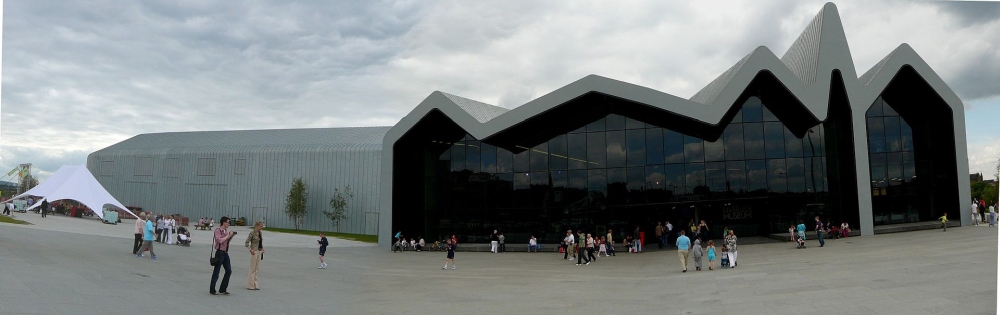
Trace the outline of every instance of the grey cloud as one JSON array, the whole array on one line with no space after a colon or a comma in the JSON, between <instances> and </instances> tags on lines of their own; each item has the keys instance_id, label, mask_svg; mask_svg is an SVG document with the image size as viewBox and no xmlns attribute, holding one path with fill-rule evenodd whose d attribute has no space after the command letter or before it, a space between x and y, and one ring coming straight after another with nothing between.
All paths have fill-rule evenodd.
<instances>
[{"instance_id":1,"label":"grey cloud","mask_svg":"<svg viewBox=\"0 0 1000 315\"><path fill-rule=\"evenodd\" d=\"M959 23L965 27L973 27L978 25L985 24L1000 20L1000 3L993 1L942 1L938 2L931 2L944 12L956 16Z\"/></svg>"}]
</instances>

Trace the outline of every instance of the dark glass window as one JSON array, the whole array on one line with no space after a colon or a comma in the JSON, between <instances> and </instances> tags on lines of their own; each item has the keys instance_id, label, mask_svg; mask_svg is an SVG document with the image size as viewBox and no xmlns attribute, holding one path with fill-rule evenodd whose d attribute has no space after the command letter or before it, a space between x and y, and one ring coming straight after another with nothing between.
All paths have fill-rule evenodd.
<instances>
[{"instance_id":1,"label":"dark glass window","mask_svg":"<svg viewBox=\"0 0 1000 315\"><path fill-rule=\"evenodd\" d=\"M786 157L802 157L802 139L795 136L791 131L784 127L785 139L785 145Z\"/></svg>"},{"instance_id":2,"label":"dark glass window","mask_svg":"<svg viewBox=\"0 0 1000 315\"><path fill-rule=\"evenodd\" d=\"M684 147L683 136L679 133L669 130L664 130L664 163L684 163Z\"/></svg>"},{"instance_id":3,"label":"dark glass window","mask_svg":"<svg viewBox=\"0 0 1000 315\"><path fill-rule=\"evenodd\" d=\"M886 166L886 153L877 153L875 154L870 154L871 179L874 186L880 187L884 187L886 182L887 171Z\"/></svg>"},{"instance_id":4,"label":"dark glass window","mask_svg":"<svg viewBox=\"0 0 1000 315\"><path fill-rule=\"evenodd\" d=\"M606 122L607 130L625 130L625 117L619 115L611 114L606 117Z\"/></svg>"},{"instance_id":5,"label":"dark glass window","mask_svg":"<svg viewBox=\"0 0 1000 315\"><path fill-rule=\"evenodd\" d=\"M537 171L548 170L548 159L549 155L548 150L548 143L543 143L536 146L530 150L530 169L533 171Z\"/></svg>"},{"instance_id":6,"label":"dark glass window","mask_svg":"<svg viewBox=\"0 0 1000 315\"><path fill-rule=\"evenodd\" d=\"M693 193L704 188L707 188L705 181L705 165L702 163L690 163L685 165L686 177L686 193Z\"/></svg>"},{"instance_id":7,"label":"dark glass window","mask_svg":"<svg viewBox=\"0 0 1000 315\"><path fill-rule=\"evenodd\" d=\"M560 135L553 138L549 141L549 161L551 169L556 170L566 170L568 166L567 139L567 135Z\"/></svg>"},{"instance_id":8,"label":"dark glass window","mask_svg":"<svg viewBox=\"0 0 1000 315\"><path fill-rule=\"evenodd\" d=\"M627 166L642 166L646 164L645 157L646 159L645 142L645 129L626 130L627 148Z\"/></svg>"},{"instance_id":9,"label":"dark glass window","mask_svg":"<svg viewBox=\"0 0 1000 315\"><path fill-rule=\"evenodd\" d=\"M651 165L646 167L646 186L647 190L662 190L665 186L664 165Z\"/></svg>"},{"instance_id":10,"label":"dark glass window","mask_svg":"<svg viewBox=\"0 0 1000 315\"><path fill-rule=\"evenodd\" d=\"M492 145L481 143L481 171L487 173L496 173L497 167L497 148Z\"/></svg>"},{"instance_id":11,"label":"dark glass window","mask_svg":"<svg viewBox=\"0 0 1000 315\"><path fill-rule=\"evenodd\" d=\"M744 160L744 143L743 133L744 129L742 124L732 124L727 126L724 132L725 154L727 160Z\"/></svg>"},{"instance_id":12,"label":"dark glass window","mask_svg":"<svg viewBox=\"0 0 1000 315\"><path fill-rule=\"evenodd\" d=\"M916 179L915 164L914 156L913 152L902 152L903 168L903 178L905 182L911 182Z\"/></svg>"},{"instance_id":13,"label":"dark glass window","mask_svg":"<svg viewBox=\"0 0 1000 315\"><path fill-rule=\"evenodd\" d=\"M606 148L605 133L587 133L587 145L588 149L587 152L588 168L602 168L606 167L606 160L607 158L606 153L607 149Z\"/></svg>"},{"instance_id":14,"label":"dark glass window","mask_svg":"<svg viewBox=\"0 0 1000 315\"><path fill-rule=\"evenodd\" d=\"M786 158L788 192L801 192L805 191L805 172L804 163L802 158Z\"/></svg>"},{"instance_id":15,"label":"dark glass window","mask_svg":"<svg viewBox=\"0 0 1000 315\"><path fill-rule=\"evenodd\" d=\"M680 195L684 194L685 178L686 176L684 166L683 164L669 164L664 166L664 177L665 183L664 188L672 193L672 195Z\"/></svg>"},{"instance_id":16,"label":"dark glass window","mask_svg":"<svg viewBox=\"0 0 1000 315\"><path fill-rule=\"evenodd\" d=\"M625 131L610 131L606 133L607 137L607 167L622 167L626 166L626 140Z\"/></svg>"},{"instance_id":17,"label":"dark glass window","mask_svg":"<svg viewBox=\"0 0 1000 315\"><path fill-rule=\"evenodd\" d=\"M608 203L617 205L626 204L627 196L627 189L626 187L627 183L626 168L607 168L607 182L608 188L607 195Z\"/></svg>"},{"instance_id":18,"label":"dark glass window","mask_svg":"<svg viewBox=\"0 0 1000 315\"><path fill-rule=\"evenodd\" d=\"M684 135L684 150L685 162L704 162L704 155L703 140L692 136Z\"/></svg>"},{"instance_id":19,"label":"dark glass window","mask_svg":"<svg viewBox=\"0 0 1000 315\"><path fill-rule=\"evenodd\" d=\"M727 170L726 168L728 190L739 193L747 191L747 176L745 162L743 161L728 161L726 164Z\"/></svg>"},{"instance_id":20,"label":"dark glass window","mask_svg":"<svg viewBox=\"0 0 1000 315\"><path fill-rule=\"evenodd\" d=\"M806 132L806 137L803 138L802 148L803 156L820 156L824 155L822 145L821 124L820 126L814 127L810 129Z\"/></svg>"},{"instance_id":21,"label":"dark glass window","mask_svg":"<svg viewBox=\"0 0 1000 315\"><path fill-rule=\"evenodd\" d=\"M748 191L767 190L768 187L767 176L768 169L764 160L749 160L746 162L747 168L747 187Z\"/></svg>"},{"instance_id":22,"label":"dark glass window","mask_svg":"<svg viewBox=\"0 0 1000 315\"><path fill-rule=\"evenodd\" d=\"M461 171L466 169L465 163L466 159L466 147L463 142L459 142L452 146L451 153L452 153L451 162L451 171Z\"/></svg>"},{"instance_id":23,"label":"dark glass window","mask_svg":"<svg viewBox=\"0 0 1000 315\"><path fill-rule=\"evenodd\" d=\"M511 152L505 149L497 148L497 173L508 173L514 171L512 166L513 162L513 156Z\"/></svg>"},{"instance_id":24,"label":"dark glass window","mask_svg":"<svg viewBox=\"0 0 1000 315\"><path fill-rule=\"evenodd\" d=\"M782 123L772 122L764 124L764 138L766 154L766 158L770 159L777 158L783 158L785 153L784 129Z\"/></svg>"},{"instance_id":25,"label":"dark glass window","mask_svg":"<svg viewBox=\"0 0 1000 315\"><path fill-rule=\"evenodd\" d=\"M588 171L588 188L591 192L599 194L601 196L607 196L607 184L606 169L592 169Z\"/></svg>"},{"instance_id":26,"label":"dark glass window","mask_svg":"<svg viewBox=\"0 0 1000 315\"><path fill-rule=\"evenodd\" d=\"M885 152L885 139L884 126L882 117L875 117L873 118L867 118L869 150L869 153L878 153Z\"/></svg>"},{"instance_id":27,"label":"dark glass window","mask_svg":"<svg viewBox=\"0 0 1000 315\"><path fill-rule=\"evenodd\" d=\"M626 117L626 129L641 129L646 127L644 123L640 121Z\"/></svg>"},{"instance_id":28,"label":"dark glass window","mask_svg":"<svg viewBox=\"0 0 1000 315\"><path fill-rule=\"evenodd\" d=\"M768 167L768 188L771 193L783 193L787 192L787 169L784 159L773 159L767 161Z\"/></svg>"},{"instance_id":29,"label":"dark glass window","mask_svg":"<svg viewBox=\"0 0 1000 315\"><path fill-rule=\"evenodd\" d=\"M886 160L887 178L892 181L890 184L898 184L902 181L903 175L903 169L902 152L894 152L892 153L886 153Z\"/></svg>"},{"instance_id":30,"label":"dark glass window","mask_svg":"<svg viewBox=\"0 0 1000 315\"><path fill-rule=\"evenodd\" d=\"M742 109L743 113L743 122L762 122L762 105L760 99L756 97L752 97L747 100Z\"/></svg>"},{"instance_id":31,"label":"dark glass window","mask_svg":"<svg viewBox=\"0 0 1000 315\"><path fill-rule=\"evenodd\" d=\"M761 159L765 158L765 150L763 128L763 124L759 123L742 124L744 130L743 134L745 146L745 157L748 159Z\"/></svg>"},{"instance_id":32,"label":"dark glass window","mask_svg":"<svg viewBox=\"0 0 1000 315\"><path fill-rule=\"evenodd\" d=\"M605 122L606 122L605 118L601 118L601 119L591 123L586 126L587 132L596 132L605 131Z\"/></svg>"},{"instance_id":33,"label":"dark glass window","mask_svg":"<svg viewBox=\"0 0 1000 315\"><path fill-rule=\"evenodd\" d=\"M664 158L663 145L663 138L662 129L658 128L652 128L646 130L645 134L646 138L646 143L645 147L646 153L646 158L645 158L647 165L658 164L663 163Z\"/></svg>"},{"instance_id":34,"label":"dark glass window","mask_svg":"<svg viewBox=\"0 0 1000 315\"><path fill-rule=\"evenodd\" d=\"M627 170L627 187L630 193L629 199L629 204L636 204L645 203L640 193L644 190L645 184L645 178L646 176L644 167L629 167Z\"/></svg>"},{"instance_id":35,"label":"dark glass window","mask_svg":"<svg viewBox=\"0 0 1000 315\"><path fill-rule=\"evenodd\" d=\"M730 121L731 124L742 123L743 121L743 116L742 107L734 116L731 122Z\"/></svg>"},{"instance_id":36,"label":"dark glass window","mask_svg":"<svg viewBox=\"0 0 1000 315\"><path fill-rule=\"evenodd\" d=\"M887 152L897 152L902 150L902 146L900 136L899 119L898 115L893 117L884 117L884 124L886 147Z\"/></svg>"},{"instance_id":37,"label":"dark glass window","mask_svg":"<svg viewBox=\"0 0 1000 315\"><path fill-rule=\"evenodd\" d=\"M706 179L707 185L712 192L720 192L726 190L726 166L725 162L711 162L705 163Z\"/></svg>"},{"instance_id":38,"label":"dark glass window","mask_svg":"<svg viewBox=\"0 0 1000 315\"><path fill-rule=\"evenodd\" d=\"M519 153L514 154L513 163L513 171L516 173L521 173L530 171L529 162L529 150L525 150Z\"/></svg>"},{"instance_id":39,"label":"dark glass window","mask_svg":"<svg viewBox=\"0 0 1000 315\"><path fill-rule=\"evenodd\" d=\"M725 161L724 140L720 138L720 139L711 142L709 141L704 141L705 159L707 161Z\"/></svg>"},{"instance_id":40,"label":"dark glass window","mask_svg":"<svg viewBox=\"0 0 1000 315\"><path fill-rule=\"evenodd\" d=\"M567 134L568 152L568 159L569 169L585 169L588 167L587 158L587 138L586 134Z\"/></svg>"},{"instance_id":41,"label":"dark glass window","mask_svg":"<svg viewBox=\"0 0 1000 315\"><path fill-rule=\"evenodd\" d=\"M513 173L514 183L514 198L513 202L514 206L518 208L529 207L531 202L530 199L530 173Z\"/></svg>"},{"instance_id":42,"label":"dark glass window","mask_svg":"<svg viewBox=\"0 0 1000 315\"><path fill-rule=\"evenodd\" d=\"M568 187L573 189L586 190L588 186L587 183L587 171L583 170L574 170L569 172L569 180Z\"/></svg>"},{"instance_id":43,"label":"dark glass window","mask_svg":"<svg viewBox=\"0 0 1000 315\"><path fill-rule=\"evenodd\" d=\"M768 122L776 122L780 120L769 110L768 110L766 106L762 106L763 121Z\"/></svg>"},{"instance_id":44,"label":"dark glass window","mask_svg":"<svg viewBox=\"0 0 1000 315\"><path fill-rule=\"evenodd\" d=\"M908 123L906 123L904 119L900 119L900 144L903 151L914 151L913 144L913 135L912 130Z\"/></svg>"},{"instance_id":45,"label":"dark glass window","mask_svg":"<svg viewBox=\"0 0 1000 315\"><path fill-rule=\"evenodd\" d=\"M883 102L881 98L878 98L873 104L866 112L866 117L872 117L883 116L882 108L883 106Z\"/></svg>"},{"instance_id":46,"label":"dark glass window","mask_svg":"<svg viewBox=\"0 0 1000 315\"><path fill-rule=\"evenodd\" d=\"M478 141L466 141L466 164L467 168L474 173L480 172L481 163L480 146L479 148L480 142Z\"/></svg>"}]
</instances>

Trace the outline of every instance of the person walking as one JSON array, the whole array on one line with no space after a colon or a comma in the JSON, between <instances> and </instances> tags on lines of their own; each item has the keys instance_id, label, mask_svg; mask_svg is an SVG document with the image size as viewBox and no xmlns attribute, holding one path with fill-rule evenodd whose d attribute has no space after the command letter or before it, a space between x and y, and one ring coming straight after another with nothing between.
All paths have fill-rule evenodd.
<instances>
[{"instance_id":1,"label":"person walking","mask_svg":"<svg viewBox=\"0 0 1000 315\"><path fill-rule=\"evenodd\" d=\"M972 212L972 222L977 226L979 226L980 221L979 208L979 204L978 202L974 200L971 206Z\"/></svg>"},{"instance_id":2,"label":"person walking","mask_svg":"<svg viewBox=\"0 0 1000 315\"><path fill-rule=\"evenodd\" d=\"M248 248L251 256L251 261L248 276L247 290L259 290L259 287L257 277L259 269L259 264L262 259L262 255L265 251L263 245L261 229L264 224L260 221L256 221L253 226L254 230L249 234L245 242L245 247Z\"/></svg>"},{"instance_id":3,"label":"person walking","mask_svg":"<svg viewBox=\"0 0 1000 315\"><path fill-rule=\"evenodd\" d=\"M941 221L943 229L943 232L946 232L947 228L947 224L948 220L947 218L947 214L946 212L942 215L944 216L939 217L939 218Z\"/></svg>"},{"instance_id":4,"label":"person walking","mask_svg":"<svg viewBox=\"0 0 1000 315\"><path fill-rule=\"evenodd\" d=\"M137 217L134 228L134 239L133 254L138 254L138 251L143 242L144 231L146 226L146 220L142 219L145 217L141 211L137 213Z\"/></svg>"},{"instance_id":5,"label":"person walking","mask_svg":"<svg viewBox=\"0 0 1000 315\"><path fill-rule=\"evenodd\" d=\"M657 240L659 249L663 249L664 242L663 237L663 233L664 227L663 227L661 222L657 222L657 224L655 228L655 233Z\"/></svg>"},{"instance_id":6,"label":"person walking","mask_svg":"<svg viewBox=\"0 0 1000 315\"><path fill-rule=\"evenodd\" d=\"M326 269L327 265L324 260L324 258L327 247L329 244L324 232L319 232L320 239L318 240L319 248L319 256L320 264L318 269Z\"/></svg>"},{"instance_id":7,"label":"person walking","mask_svg":"<svg viewBox=\"0 0 1000 315\"><path fill-rule=\"evenodd\" d=\"M41 210L40 208L41 217L44 218L47 216L47 212L49 207L49 202L48 204L47 199L42 199L42 201L40 206Z\"/></svg>"},{"instance_id":8,"label":"person walking","mask_svg":"<svg viewBox=\"0 0 1000 315\"><path fill-rule=\"evenodd\" d=\"M677 239L676 244L678 248L678 255L683 269L682 272L687 272L687 260L689 252L689 248L691 244L690 239L685 235L685 231L681 230Z\"/></svg>"},{"instance_id":9,"label":"person walking","mask_svg":"<svg viewBox=\"0 0 1000 315\"><path fill-rule=\"evenodd\" d=\"M702 271L702 258L704 253L701 245L701 241L695 238L693 246L691 250L691 255L695 261L696 271Z\"/></svg>"},{"instance_id":10,"label":"person walking","mask_svg":"<svg viewBox=\"0 0 1000 315\"><path fill-rule=\"evenodd\" d=\"M214 231L214 242L215 256L220 260L214 267L211 281L210 294L215 295L221 294L226 295L230 294L227 290L232 271L230 258L228 254L229 244L230 240L238 233L235 231L226 231L230 225L230 218L223 216L220 220L220 227ZM221 268L226 269L221 282L216 292L216 284L219 278Z\"/></svg>"},{"instance_id":11,"label":"person walking","mask_svg":"<svg viewBox=\"0 0 1000 315\"><path fill-rule=\"evenodd\" d=\"M735 268L737 265L737 238L733 230L729 230L729 234L725 237L726 247L728 250L727 255L728 261L729 259L730 268Z\"/></svg>"},{"instance_id":12,"label":"person walking","mask_svg":"<svg viewBox=\"0 0 1000 315\"><path fill-rule=\"evenodd\" d=\"M612 229L609 229L607 235L606 234L607 240L606 238L607 244L607 248L608 252L611 256L615 256L615 252L614 245Z\"/></svg>"},{"instance_id":13,"label":"person walking","mask_svg":"<svg viewBox=\"0 0 1000 315\"><path fill-rule=\"evenodd\" d=\"M586 236L586 249L588 257L588 264L591 262L596 261L597 257L594 256L595 247L597 242L594 239L591 234L588 233Z\"/></svg>"},{"instance_id":14,"label":"person walking","mask_svg":"<svg viewBox=\"0 0 1000 315\"><path fill-rule=\"evenodd\" d=\"M491 252L494 253L498 253L499 239L498 231L494 230L491 236Z\"/></svg>"},{"instance_id":15,"label":"person walking","mask_svg":"<svg viewBox=\"0 0 1000 315\"><path fill-rule=\"evenodd\" d=\"M698 226L699 234L697 235L699 240L707 240L709 237L709 228L705 220L700 220L700 222Z\"/></svg>"},{"instance_id":16,"label":"person walking","mask_svg":"<svg viewBox=\"0 0 1000 315\"><path fill-rule=\"evenodd\" d=\"M575 245L574 237L571 231L572 230L568 230L564 239L564 243L566 248L564 252L564 259L571 260L577 259L573 252Z\"/></svg>"},{"instance_id":17,"label":"person walking","mask_svg":"<svg viewBox=\"0 0 1000 315\"><path fill-rule=\"evenodd\" d=\"M817 236L819 243L819 247L823 247L825 244L825 242L823 238L824 226L822 221L821 223L819 216L815 216L816 229Z\"/></svg>"},{"instance_id":18,"label":"person walking","mask_svg":"<svg viewBox=\"0 0 1000 315\"><path fill-rule=\"evenodd\" d=\"M447 254L444 267L441 268L443 269L447 269L448 263L450 261L452 265L452 270L456 270L455 258L454 260L455 254L456 244L454 244L451 239L447 240Z\"/></svg>"},{"instance_id":19,"label":"person walking","mask_svg":"<svg viewBox=\"0 0 1000 315\"><path fill-rule=\"evenodd\" d=\"M799 223L796 228L799 239L800 239L804 242L806 240L806 236L805 231L806 231L806 227L803 221L800 220ZM804 244L803 246L800 248L804 248Z\"/></svg>"},{"instance_id":20,"label":"person walking","mask_svg":"<svg viewBox=\"0 0 1000 315\"><path fill-rule=\"evenodd\" d=\"M158 259L153 249L153 245L155 229L151 221L150 220L151 218L149 214L147 214L144 231L144 239L143 244L137 251L136 255L139 259L143 257L143 252L147 249L149 250L151 255L151 259Z\"/></svg>"},{"instance_id":21,"label":"person walking","mask_svg":"<svg viewBox=\"0 0 1000 315\"><path fill-rule=\"evenodd\" d=\"M670 238L672 236L673 230L673 225L669 222L671 221L666 221L665 225L664 234L664 241L665 247L669 248Z\"/></svg>"},{"instance_id":22,"label":"person walking","mask_svg":"<svg viewBox=\"0 0 1000 315\"><path fill-rule=\"evenodd\" d=\"M156 242L162 242L164 226L165 226L165 218L159 214L157 214L154 221L155 221L156 237Z\"/></svg>"},{"instance_id":23,"label":"person walking","mask_svg":"<svg viewBox=\"0 0 1000 315\"><path fill-rule=\"evenodd\" d=\"M578 230L576 236L576 247L577 261L576 265L586 264L590 264L590 260L586 253L586 239L585 234L583 234L581 230Z\"/></svg>"},{"instance_id":24,"label":"person walking","mask_svg":"<svg viewBox=\"0 0 1000 315\"><path fill-rule=\"evenodd\" d=\"M714 241L713 240L709 240L707 244L706 253L707 251L707 256L709 264L709 270L713 270L714 268L714 263L716 256L716 249L714 245Z\"/></svg>"},{"instance_id":25,"label":"person walking","mask_svg":"<svg viewBox=\"0 0 1000 315\"><path fill-rule=\"evenodd\" d=\"M990 205L992 206L989 207L989 212L988 217L989 227L994 227L996 223L996 217L995 206Z\"/></svg>"}]
</instances>

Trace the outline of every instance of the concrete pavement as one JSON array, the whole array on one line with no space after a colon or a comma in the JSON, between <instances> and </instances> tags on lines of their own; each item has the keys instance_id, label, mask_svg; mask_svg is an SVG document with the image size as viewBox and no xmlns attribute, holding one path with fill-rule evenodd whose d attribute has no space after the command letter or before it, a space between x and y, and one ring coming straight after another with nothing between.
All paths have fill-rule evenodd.
<instances>
[{"instance_id":1,"label":"concrete pavement","mask_svg":"<svg viewBox=\"0 0 1000 315\"><path fill-rule=\"evenodd\" d=\"M125 236L83 234L86 225L101 230L116 227L96 222L69 221L69 227L48 221L32 226L0 224L0 314L199 314L203 313L238 314L617 314L638 311L671 314L995 314L997 305L997 228L966 227L830 240L821 248L811 239L807 249L796 249L792 243L770 243L739 246L739 268L722 270L681 273L676 251L653 251L602 258L587 266L577 266L554 253L457 253L458 270L442 270L443 252L397 253L373 246L342 246L327 250L329 269L319 270L315 246L298 245L315 241L310 237L276 244L278 233L265 234L267 251L261 264L260 291L245 290L249 254L241 245L233 244L232 296L212 296L207 293L212 268L207 263L210 245L200 242L191 247L155 245L159 260L131 256L131 226L126 224ZM53 231L45 227L77 228L72 232Z\"/></svg>"}]
</instances>

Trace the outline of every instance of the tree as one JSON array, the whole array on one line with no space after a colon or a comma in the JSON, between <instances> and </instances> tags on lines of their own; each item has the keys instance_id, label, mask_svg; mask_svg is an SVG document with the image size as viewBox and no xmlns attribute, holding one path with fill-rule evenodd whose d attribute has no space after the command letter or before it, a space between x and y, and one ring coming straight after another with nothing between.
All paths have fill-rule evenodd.
<instances>
[{"instance_id":1,"label":"tree","mask_svg":"<svg viewBox=\"0 0 1000 315\"><path fill-rule=\"evenodd\" d=\"M309 195L308 187L301 178L294 178L290 190L286 199L285 212L294 222L295 226L295 230L299 230L301 225L301 220L306 214L306 206Z\"/></svg>"},{"instance_id":2,"label":"tree","mask_svg":"<svg viewBox=\"0 0 1000 315\"><path fill-rule=\"evenodd\" d=\"M24 177L23 181L22 181L24 186L23 191L25 191L29 190L33 188L39 184L38 179L33 176L29 174Z\"/></svg>"},{"instance_id":3,"label":"tree","mask_svg":"<svg viewBox=\"0 0 1000 315\"><path fill-rule=\"evenodd\" d=\"M335 189L333 196L330 200L331 211L323 211L323 214L331 220L332 225L339 229L340 224L346 217L346 210L349 206L348 200L353 200L354 195L349 185L342 191Z\"/></svg>"}]
</instances>

